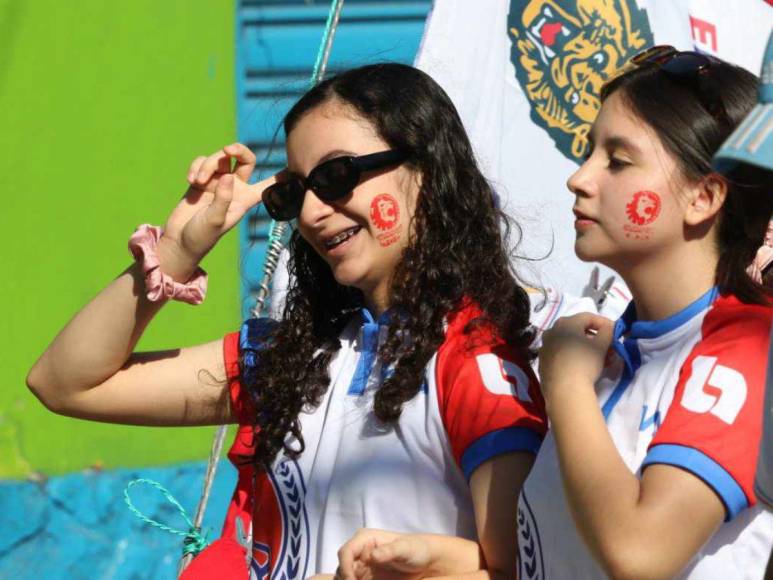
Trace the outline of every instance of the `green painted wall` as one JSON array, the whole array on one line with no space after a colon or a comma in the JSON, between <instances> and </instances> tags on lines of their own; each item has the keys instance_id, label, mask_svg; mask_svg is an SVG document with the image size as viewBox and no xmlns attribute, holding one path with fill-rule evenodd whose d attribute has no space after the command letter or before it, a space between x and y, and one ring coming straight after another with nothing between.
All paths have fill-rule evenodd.
<instances>
[{"instance_id":1,"label":"green painted wall","mask_svg":"<svg viewBox=\"0 0 773 580\"><path fill-rule=\"evenodd\" d=\"M194 156L215 150L235 137L234 56L234 2L218 0L134 0L127 2L81 0L77 2L0 0L0 229L2 233L0 286L2 342L0 346L0 477L24 477L34 471L52 475L91 467L156 465L206 457L213 428L169 429L122 427L77 421L50 414L27 390L23 380L29 368L56 333L77 310L130 262L125 243L136 225L144 222L161 223L182 193L188 164ZM183 346L211 340L238 326L237 236L234 231L209 256L204 265L210 273L210 294L202 307L173 304L164 309L139 346L144 349Z\"/></svg>"}]
</instances>

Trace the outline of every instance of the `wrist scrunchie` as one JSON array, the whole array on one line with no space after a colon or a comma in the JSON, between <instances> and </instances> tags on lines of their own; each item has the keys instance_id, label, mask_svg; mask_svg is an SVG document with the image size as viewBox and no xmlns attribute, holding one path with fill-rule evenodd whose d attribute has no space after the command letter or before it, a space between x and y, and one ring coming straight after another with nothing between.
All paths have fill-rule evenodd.
<instances>
[{"instance_id":1,"label":"wrist scrunchie","mask_svg":"<svg viewBox=\"0 0 773 580\"><path fill-rule=\"evenodd\" d=\"M208 281L207 273L199 266L189 280L184 284L175 281L168 275L161 271L157 251L157 246L163 232L161 227L144 224L139 226L129 239L128 247L135 260L140 264L144 277L147 297L149 301L156 302L165 299L171 299L194 305L202 304L206 294Z\"/></svg>"}]
</instances>

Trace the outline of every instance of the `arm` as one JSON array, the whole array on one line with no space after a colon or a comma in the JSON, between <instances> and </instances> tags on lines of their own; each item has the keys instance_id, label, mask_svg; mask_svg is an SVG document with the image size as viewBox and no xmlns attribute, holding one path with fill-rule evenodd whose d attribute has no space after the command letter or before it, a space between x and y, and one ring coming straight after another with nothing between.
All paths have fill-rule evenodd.
<instances>
[{"instance_id":1,"label":"arm","mask_svg":"<svg viewBox=\"0 0 773 580\"><path fill-rule=\"evenodd\" d=\"M163 303L151 303L144 297L144 278L137 265L132 265L77 314L56 337L29 372L26 383L36 396L54 412L92 420L149 425L191 425L216 424L232 420L228 402L221 341L179 350L150 353L133 353L136 343ZM221 237L240 220L246 211L257 203L267 182L251 186L245 184L254 166L254 156L244 145L234 144L207 158L200 157L193 162L187 178L191 186L168 220L157 250L162 270L178 281L185 281L192 275L199 262ZM231 159L236 158L236 165L231 174Z\"/></svg>"},{"instance_id":2,"label":"arm","mask_svg":"<svg viewBox=\"0 0 773 580\"><path fill-rule=\"evenodd\" d=\"M621 458L607 429L595 395L594 382L599 375L611 340L612 327L608 320L592 315L579 315L558 322L547 334L540 355L540 368L547 409L556 443L565 493L579 532L599 563L610 576L618 578L671 577L683 568L719 526L725 516L723 504L711 488L695 476L676 467L656 464L646 469L641 480L629 470ZM590 327L598 332L594 337L585 333Z\"/></svg>"},{"instance_id":3,"label":"arm","mask_svg":"<svg viewBox=\"0 0 773 580\"><path fill-rule=\"evenodd\" d=\"M470 482L479 540L485 571L463 576L471 580L475 578L510 579L517 577L518 558L517 539L517 511L518 497L524 482L535 460L535 456L527 452L516 452L497 456L480 465L473 473ZM476 569L468 566L466 570L456 567L456 574ZM450 574L451 570L441 570L445 574Z\"/></svg>"}]
</instances>

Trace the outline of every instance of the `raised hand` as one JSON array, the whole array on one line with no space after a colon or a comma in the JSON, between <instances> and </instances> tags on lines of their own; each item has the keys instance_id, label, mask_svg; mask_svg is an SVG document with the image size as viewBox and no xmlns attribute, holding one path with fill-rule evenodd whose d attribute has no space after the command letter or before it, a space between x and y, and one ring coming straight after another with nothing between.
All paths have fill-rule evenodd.
<instances>
[{"instance_id":1,"label":"raised hand","mask_svg":"<svg viewBox=\"0 0 773 580\"><path fill-rule=\"evenodd\" d=\"M168 218L159 249L166 257L165 269L170 269L172 275L192 270L226 232L239 222L249 209L260 203L263 190L276 181L274 176L252 186L247 183L255 167L255 154L242 144L233 143L207 157L201 156L193 160L187 175L189 187L183 198Z\"/></svg>"},{"instance_id":2,"label":"raised hand","mask_svg":"<svg viewBox=\"0 0 773 580\"><path fill-rule=\"evenodd\" d=\"M603 316L587 313L582 313L559 319L553 327L544 333L542 346L539 352L539 368L542 392L546 399L554 396L557 389L574 387L579 384L594 384L605 366L613 335L614 323Z\"/></svg>"}]
</instances>

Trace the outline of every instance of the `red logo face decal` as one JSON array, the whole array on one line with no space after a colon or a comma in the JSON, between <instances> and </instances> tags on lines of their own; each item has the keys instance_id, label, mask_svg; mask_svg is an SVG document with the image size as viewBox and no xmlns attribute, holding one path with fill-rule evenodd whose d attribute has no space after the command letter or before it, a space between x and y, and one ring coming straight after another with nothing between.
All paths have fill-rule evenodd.
<instances>
[{"instance_id":1,"label":"red logo face decal","mask_svg":"<svg viewBox=\"0 0 773 580\"><path fill-rule=\"evenodd\" d=\"M651 224L658 217L661 207L660 197L655 193L651 191L639 191L633 195L632 199L626 206L626 214L630 222L638 226L643 226Z\"/></svg>"},{"instance_id":2,"label":"red logo face decal","mask_svg":"<svg viewBox=\"0 0 773 580\"><path fill-rule=\"evenodd\" d=\"M370 205L370 219L378 229L382 231L392 229L398 224L400 216L400 211L399 206L395 198L388 194L380 194L373 199Z\"/></svg>"}]
</instances>

